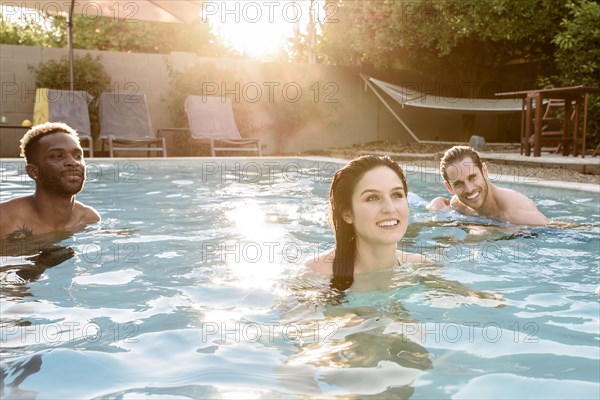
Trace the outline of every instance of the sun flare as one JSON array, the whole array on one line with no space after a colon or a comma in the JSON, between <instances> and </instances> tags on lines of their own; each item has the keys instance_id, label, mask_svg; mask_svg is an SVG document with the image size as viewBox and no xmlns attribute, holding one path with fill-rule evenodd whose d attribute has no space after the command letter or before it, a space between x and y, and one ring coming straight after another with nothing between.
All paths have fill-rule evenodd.
<instances>
[{"instance_id":1,"label":"sun flare","mask_svg":"<svg viewBox=\"0 0 600 400\"><path fill-rule=\"evenodd\" d=\"M244 55L257 59L273 59L284 52L286 40L294 35L294 32L304 32L309 19L310 2L306 0L269 1L261 0L254 1L208 2L203 11L204 17L209 20L216 35L228 46ZM313 15L318 14L314 10Z\"/></svg>"},{"instance_id":2,"label":"sun flare","mask_svg":"<svg viewBox=\"0 0 600 400\"><path fill-rule=\"evenodd\" d=\"M240 236L238 240L227 245L231 251L227 254L226 260L227 264L233 273L241 279L239 283L245 287L255 287L268 288L278 277L281 273L280 262L281 253L284 242L285 232L281 226L271 222L264 209L265 205L252 201L245 201L238 204L227 213L227 217L234 225L235 232Z\"/></svg>"},{"instance_id":3,"label":"sun flare","mask_svg":"<svg viewBox=\"0 0 600 400\"><path fill-rule=\"evenodd\" d=\"M216 33L225 43L229 47L245 56L257 59L266 59L276 57L279 53L283 52L285 39L287 38L285 27L263 24L254 24L243 22L231 24L221 24L216 26Z\"/></svg>"}]
</instances>

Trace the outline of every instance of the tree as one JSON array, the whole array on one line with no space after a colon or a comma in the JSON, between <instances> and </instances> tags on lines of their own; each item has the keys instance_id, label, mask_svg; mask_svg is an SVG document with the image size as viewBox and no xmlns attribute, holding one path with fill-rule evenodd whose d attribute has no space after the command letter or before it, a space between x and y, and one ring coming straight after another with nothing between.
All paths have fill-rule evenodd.
<instances>
[{"instance_id":1,"label":"tree","mask_svg":"<svg viewBox=\"0 0 600 400\"><path fill-rule=\"evenodd\" d=\"M369 63L380 69L399 68L419 70L438 81L446 81L458 79L463 82L484 82L490 78L498 67L517 62L535 62L541 65L551 61L555 48L552 40L559 30L559 23L566 10L565 4L551 0L485 0L446 0L432 1L428 0L402 1L381 0L377 1L341 1L335 2L339 8L336 24L325 24L321 50L332 63Z\"/></svg>"},{"instance_id":2,"label":"tree","mask_svg":"<svg viewBox=\"0 0 600 400\"><path fill-rule=\"evenodd\" d=\"M209 24L202 21L200 17L195 21L189 24L178 24L142 21L128 21L105 17L92 18L82 15L74 15L73 22L73 48L96 50L132 52L161 53L169 53L173 51L192 52L199 54L211 56L218 56L228 54L229 50L212 34ZM62 16L42 15L38 18L27 14L20 22L12 22L3 18L0 27L1 38L0 43L48 47L67 47L66 17Z\"/></svg>"},{"instance_id":3,"label":"tree","mask_svg":"<svg viewBox=\"0 0 600 400\"><path fill-rule=\"evenodd\" d=\"M0 43L5 44L29 46L61 47L61 32L53 27L49 26L39 19L32 15L24 15L20 23L15 23L10 21L0 12Z\"/></svg>"},{"instance_id":4,"label":"tree","mask_svg":"<svg viewBox=\"0 0 600 400\"><path fill-rule=\"evenodd\" d=\"M568 5L570 12L561 22L559 31L553 40L558 47L555 53L555 60L560 76L561 84L574 85L600 86L600 4L589 0L581 0L576 2L570 2Z\"/></svg>"},{"instance_id":5,"label":"tree","mask_svg":"<svg viewBox=\"0 0 600 400\"><path fill-rule=\"evenodd\" d=\"M581 0L573 2L569 2L568 7L570 11L560 24L560 30L553 41L558 47L554 58L560 75L552 78L558 85L570 86L575 85L583 85L595 87L600 87L600 4L590 0ZM600 96L596 95L590 97L588 109L588 119L589 123L588 134L591 144L595 145L600 142Z\"/></svg>"},{"instance_id":6,"label":"tree","mask_svg":"<svg viewBox=\"0 0 600 400\"><path fill-rule=\"evenodd\" d=\"M129 52L154 53L169 53L173 51L181 51L212 55L218 55L217 46L212 45L217 42L210 30L210 26L199 18L189 24L179 24L143 21L130 21L111 18L91 18L81 15L74 15L74 21L73 40L74 48ZM52 23L58 29L64 32L63 39L66 46L66 20L63 16L53 18Z\"/></svg>"},{"instance_id":7,"label":"tree","mask_svg":"<svg viewBox=\"0 0 600 400\"><path fill-rule=\"evenodd\" d=\"M319 33L322 23L325 18L324 9L314 0L309 0L305 12L309 20L304 29L301 29L300 20L295 23L293 35L287 38L285 48L288 60L292 62L313 64L322 62L323 60L317 52L319 39Z\"/></svg>"}]
</instances>

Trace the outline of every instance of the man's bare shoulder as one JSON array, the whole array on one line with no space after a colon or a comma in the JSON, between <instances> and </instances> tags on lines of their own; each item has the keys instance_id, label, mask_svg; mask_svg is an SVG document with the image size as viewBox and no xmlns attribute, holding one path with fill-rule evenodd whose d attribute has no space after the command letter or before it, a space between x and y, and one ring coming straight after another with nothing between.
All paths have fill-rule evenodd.
<instances>
[{"instance_id":1,"label":"man's bare shoulder","mask_svg":"<svg viewBox=\"0 0 600 400\"><path fill-rule=\"evenodd\" d=\"M24 207L31 207L32 195L24 196L14 198L0 203L0 208L1 212L8 212L20 209Z\"/></svg>"},{"instance_id":2,"label":"man's bare shoulder","mask_svg":"<svg viewBox=\"0 0 600 400\"><path fill-rule=\"evenodd\" d=\"M497 196L498 194L503 201L522 201L534 205L533 201L525 195L519 192L512 189L495 186L496 194Z\"/></svg>"},{"instance_id":3,"label":"man's bare shoulder","mask_svg":"<svg viewBox=\"0 0 600 400\"><path fill-rule=\"evenodd\" d=\"M79 215L81 224L92 224L98 222L101 218L100 214L92 207L86 205L78 201L76 201L75 205L77 209L77 215Z\"/></svg>"},{"instance_id":4,"label":"man's bare shoulder","mask_svg":"<svg viewBox=\"0 0 600 400\"><path fill-rule=\"evenodd\" d=\"M0 238L4 238L19 230L24 228L25 222L22 216L32 215L32 203L31 196L22 196L24 197L19 197L0 203Z\"/></svg>"},{"instance_id":5,"label":"man's bare shoulder","mask_svg":"<svg viewBox=\"0 0 600 400\"><path fill-rule=\"evenodd\" d=\"M507 221L514 224L523 225L545 225L550 221L539 211L534 201L523 194L511 189L503 188L497 188L497 193Z\"/></svg>"},{"instance_id":6,"label":"man's bare shoulder","mask_svg":"<svg viewBox=\"0 0 600 400\"><path fill-rule=\"evenodd\" d=\"M31 207L31 196L25 196L8 200L0 203L0 213L1 217L0 224L3 228L6 225L10 225L10 223L17 219L19 215L24 215L28 212Z\"/></svg>"},{"instance_id":7,"label":"man's bare shoulder","mask_svg":"<svg viewBox=\"0 0 600 400\"><path fill-rule=\"evenodd\" d=\"M331 250L321 253L315 258L311 258L305 262L305 266L310 268L317 272L327 274L333 274L333 261L335 254L335 249L331 249Z\"/></svg>"}]
</instances>

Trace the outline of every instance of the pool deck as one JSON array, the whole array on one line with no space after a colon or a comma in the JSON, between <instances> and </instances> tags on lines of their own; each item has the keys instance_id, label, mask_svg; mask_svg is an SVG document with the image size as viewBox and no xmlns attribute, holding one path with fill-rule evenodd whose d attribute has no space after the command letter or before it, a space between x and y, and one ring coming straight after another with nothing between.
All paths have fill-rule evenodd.
<instances>
[{"instance_id":1,"label":"pool deck","mask_svg":"<svg viewBox=\"0 0 600 400\"><path fill-rule=\"evenodd\" d=\"M494 170L490 167L490 178L497 182L517 183L563 189L579 190L589 192L600 193L600 184L546 180L520 174L517 167L554 168L573 170L583 174L600 175L600 156L593 157L586 154L586 158L550 154L539 157L528 157L518 153L479 151L482 161L500 165L510 166L509 173L493 174ZM388 155L398 162L408 164L416 164L420 161L430 161L439 162L444 153L398 153L379 151L357 151L357 155L367 154L382 155ZM439 170L435 168L420 167L424 172L429 173L439 174ZM343 163L349 160L338 159Z\"/></svg>"},{"instance_id":2,"label":"pool deck","mask_svg":"<svg viewBox=\"0 0 600 400\"><path fill-rule=\"evenodd\" d=\"M567 169L590 175L600 175L600 157L564 157L560 155L544 155L540 157L527 157L517 153L491 152L479 152L482 160L499 165L507 165L507 170L496 171L490 167L490 178L495 182L516 183L562 189L576 190L600 194L600 184L575 182L568 182L556 180L546 180L527 175L519 172L518 167L551 168L560 168ZM430 174L439 174L439 169L418 163L421 161L438 162L444 153L398 153L378 151L359 151L353 153L353 156L363 154L388 155L405 166L405 171L414 170L415 166L418 167L418 172ZM335 150L331 156L294 156L284 157L274 156L252 157L229 157L216 159L265 159L306 159L325 162L336 162L344 164L354 157L349 154L340 155L345 158L335 157ZM142 160L151 160L148 158L119 158L87 158L87 163ZM165 158L158 157L150 159L158 162L172 160L215 160L210 157L187 157ZM1 162L24 162L19 158L0 158Z\"/></svg>"},{"instance_id":3,"label":"pool deck","mask_svg":"<svg viewBox=\"0 0 600 400\"><path fill-rule=\"evenodd\" d=\"M543 155L539 157L530 157L514 153L484 152L480 152L480 156L485 160L500 164L517 165L545 168L562 168L576 171L585 174L600 175L600 156L593 157L588 155L584 158L580 157L564 156L557 154L553 154Z\"/></svg>"},{"instance_id":4,"label":"pool deck","mask_svg":"<svg viewBox=\"0 0 600 400\"><path fill-rule=\"evenodd\" d=\"M600 156L593 157L587 154L585 158L580 157L564 156L557 154L549 154L538 157L530 157L522 155L518 153L480 151L479 153L482 160L498 164L502 164L514 166L524 166L542 168L562 168L576 171L583 174L600 175ZM400 153L359 151L358 154L370 154L389 155L395 159L408 160L431 160L439 162L443 154L442 152L421 154L417 153Z\"/></svg>"}]
</instances>

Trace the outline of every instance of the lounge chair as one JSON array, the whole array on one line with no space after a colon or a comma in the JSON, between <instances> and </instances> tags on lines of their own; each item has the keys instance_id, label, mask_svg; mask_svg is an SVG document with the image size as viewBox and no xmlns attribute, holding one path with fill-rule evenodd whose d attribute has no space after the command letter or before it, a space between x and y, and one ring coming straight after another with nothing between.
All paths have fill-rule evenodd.
<instances>
[{"instance_id":1,"label":"lounge chair","mask_svg":"<svg viewBox=\"0 0 600 400\"><path fill-rule=\"evenodd\" d=\"M67 124L78 132L81 145L83 150L88 152L90 158L93 157L93 139L92 139L88 106L93 97L84 91L55 90L57 89L38 88L36 91L36 97L34 107L34 115L33 120L35 125L47 122L61 122Z\"/></svg>"},{"instance_id":2,"label":"lounge chair","mask_svg":"<svg viewBox=\"0 0 600 400\"><path fill-rule=\"evenodd\" d=\"M190 95L187 98L184 105L188 120L192 144L209 144L211 156L215 157L217 152L247 152L256 153L256 155L261 156L261 139L242 138L235 122L231 99L223 97L203 96Z\"/></svg>"},{"instance_id":3,"label":"lounge chair","mask_svg":"<svg viewBox=\"0 0 600 400\"><path fill-rule=\"evenodd\" d=\"M165 139L156 137L153 130L148 109L146 98L145 94L131 94L103 93L99 100L100 122L101 127L100 136L102 151L108 145L109 156L114 158L114 152L123 150L130 151L144 151L149 155L153 152L162 153L163 158L167 156Z\"/></svg>"}]
</instances>

